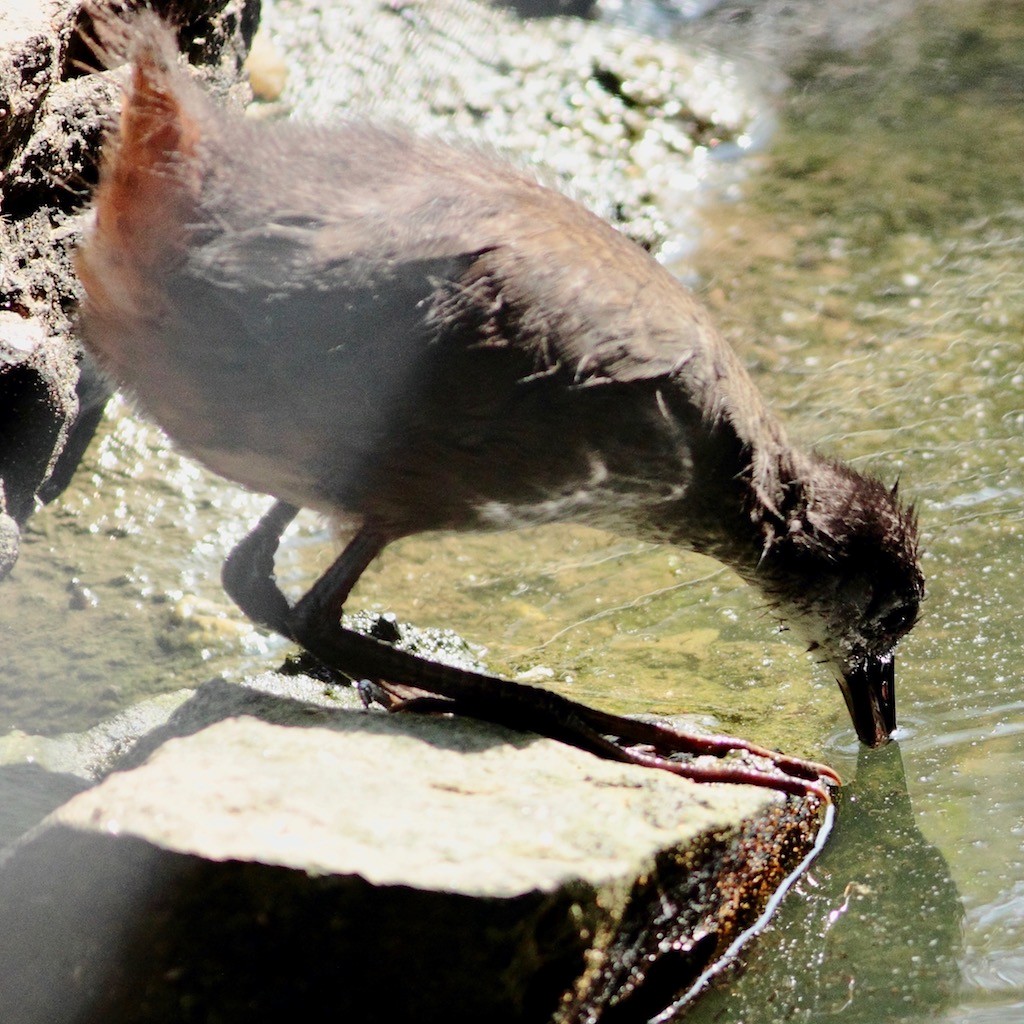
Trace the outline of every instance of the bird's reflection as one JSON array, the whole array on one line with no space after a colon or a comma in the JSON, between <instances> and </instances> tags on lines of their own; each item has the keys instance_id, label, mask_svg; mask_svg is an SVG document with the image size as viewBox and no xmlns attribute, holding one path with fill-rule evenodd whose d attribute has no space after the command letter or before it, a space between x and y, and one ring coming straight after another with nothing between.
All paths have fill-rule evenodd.
<instances>
[{"instance_id":1,"label":"bird's reflection","mask_svg":"<svg viewBox=\"0 0 1024 1024\"><path fill-rule=\"evenodd\" d=\"M955 999L960 986L959 959L963 907L943 855L917 830L897 742L883 749L860 752L855 780L840 793L836 830L822 857L784 906L778 919L751 953L745 975L708 995L686 1016L689 1023L742 1020L748 1024L788 1021L818 1022L840 1013L844 1024L866 1024L928 1018Z\"/></svg>"}]
</instances>

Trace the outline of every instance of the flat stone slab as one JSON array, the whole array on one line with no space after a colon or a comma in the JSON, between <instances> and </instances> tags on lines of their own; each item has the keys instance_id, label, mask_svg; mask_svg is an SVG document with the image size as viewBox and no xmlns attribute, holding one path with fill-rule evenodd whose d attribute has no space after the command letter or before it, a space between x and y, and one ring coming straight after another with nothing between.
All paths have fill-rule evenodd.
<instances>
[{"instance_id":1,"label":"flat stone slab","mask_svg":"<svg viewBox=\"0 0 1024 1024\"><path fill-rule=\"evenodd\" d=\"M585 878L594 884L621 879L653 852L684 844L707 830L757 815L772 798L763 791L741 786L717 787L713 800L703 787L667 774L601 760L552 740L523 737L484 725L353 713L326 727L299 729L242 718L225 721L187 738L170 741L139 769L115 775L54 813L52 823L142 838L160 847L213 860L252 860L317 874L357 874L376 885L406 885L474 896L509 898L536 889L551 891L569 880Z\"/></svg>"},{"instance_id":2,"label":"flat stone slab","mask_svg":"<svg viewBox=\"0 0 1024 1024\"><path fill-rule=\"evenodd\" d=\"M0 990L0 1020L239 1021L318 1017L329 1004L332 1020L523 1021L648 1018L678 997L759 914L772 893L811 848L820 824L817 805L749 787L698 785L663 772L612 763L551 741L472 721L336 710L286 701L288 725L247 716L232 717L163 744L140 767L117 773L68 801L9 851L0 865L0 957L7 978Z\"/></svg>"}]
</instances>

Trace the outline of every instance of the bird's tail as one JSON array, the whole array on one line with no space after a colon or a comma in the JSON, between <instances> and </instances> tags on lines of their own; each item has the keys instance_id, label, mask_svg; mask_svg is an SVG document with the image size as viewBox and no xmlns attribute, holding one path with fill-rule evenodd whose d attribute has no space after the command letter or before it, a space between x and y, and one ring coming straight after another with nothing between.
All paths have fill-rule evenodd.
<instances>
[{"instance_id":1,"label":"bird's tail","mask_svg":"<svg viewBox=\"0 0 1024 1024\"><path fill-rule=\"evenodd\" d=\"M131 68L119 116L104 144L99 179L93 203L95 222L79 255L77 268L92 302L142 300L142 295L111 294L111 290L131 292L133 282L140 283L152 270L184 249L190 213L198 200L201 181L197 148L201 142L206 100L179 63L177 43L172 29L149 10L126 18L93 8L94 35L88 45L108 69L128 60ZM112 264L118 272L111 276Z\"/></svg>"}]
</instances>

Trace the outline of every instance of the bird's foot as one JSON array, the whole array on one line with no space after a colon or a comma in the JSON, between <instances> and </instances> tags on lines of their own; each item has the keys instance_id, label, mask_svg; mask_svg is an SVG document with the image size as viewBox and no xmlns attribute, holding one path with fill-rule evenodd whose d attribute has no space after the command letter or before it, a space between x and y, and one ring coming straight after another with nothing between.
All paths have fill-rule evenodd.
<instances>
[{"instance_id":1,"label":"bird's foot","mask_svg":"<svg viewBox=\"0 0 1024 1024\"><path fill-rule=\"evenodd\" d=\"M666 771L699 782L749 785L830 802L828 786L842 784L838 774L830 767L763 748L738 738L686 732L668 725L609 714L530 686L517 693L514 710L510 708L507 688L493 704L438 696L418 686L362 681L375 702L391 712L430 714L459 714L540 733L613 760ZM504 688L519 686L496 678L493 682Z\"/></svg>"},{"instance_id":2,"label":"bird's foot","mask_svg":"<svg viewBox=\"0 0 1024 1024\"><path fill-rule=\"evenodd\" d=\"M808 781L841 785L841 778L832 768L824 764L799 758L760 746L743 739L726 735L690 732L662 723L614 715L587 708L585 718L592 727L625 743L629 746L649 750L652 755L675 760L684 755L698 756L707 755L720 758L735 754L750 760L766 762L783 775Z\"/></svg>"},{"instance_id":3,"label":"bird's foot","mask_svg":"<svg viewBox=\"0 0 1024 1024\"><path fill-rule=\"evenodd\" d=\"M705 737L677 732L681 740L680 749L669 753L644 745L637 745L620 742L626 754L625 760L642 766L666 770L694 781L749 785L804 797L812 796L826 803L830 803L829 786L840 783L837 774L826 766L816 775L813 763L770 752L768 757L751 753L744 741L738 741L729 754L696 753L688 749L691 740L699 742Z\"/></svg>"}]
</instances>

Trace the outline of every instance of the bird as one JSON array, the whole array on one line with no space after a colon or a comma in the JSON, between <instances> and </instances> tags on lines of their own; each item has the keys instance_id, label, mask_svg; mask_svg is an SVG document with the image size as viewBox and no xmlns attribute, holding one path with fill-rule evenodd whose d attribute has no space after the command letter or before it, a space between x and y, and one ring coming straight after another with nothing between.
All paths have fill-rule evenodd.
<instances>
[{"instance_id":1,"label":"bird","mask_svg":"<svg viewBox=\"0 0 1024 1024\"><path fill-rule=\"evenodd\" d=\"M121 108L104 144L88 230L76 253L82 342L101 368L183 451L223 476L276 502L224 563L223 585L245 614L351 676L420 687L420 704L444 705L532 728L619 759L646 760L705 781L740 781L735 767L682 768L664 752L755 751L775 762L761 784L803 793L834 772L735 738L711 739L598 711L536 687L431 662L341 626L341 610L358 577L388 544L427 531L492 531L568 521L703 553L733 569L835 674L859 740L873 748L888 741L896 726L894 648L916 621L924 591L916 511L891 488L843 463L793 445L743 365L691 291L646 251L578 203L493 154L356 115L332 125L256 122L219 106L181 66L174 32L156 16L146 13L98 28L96 47L108 64L131 65ZM303 507L351 530L353 538L323 576L294 604L277 588L273 562L282 534Z\"/></svg>"}]
</instances>

